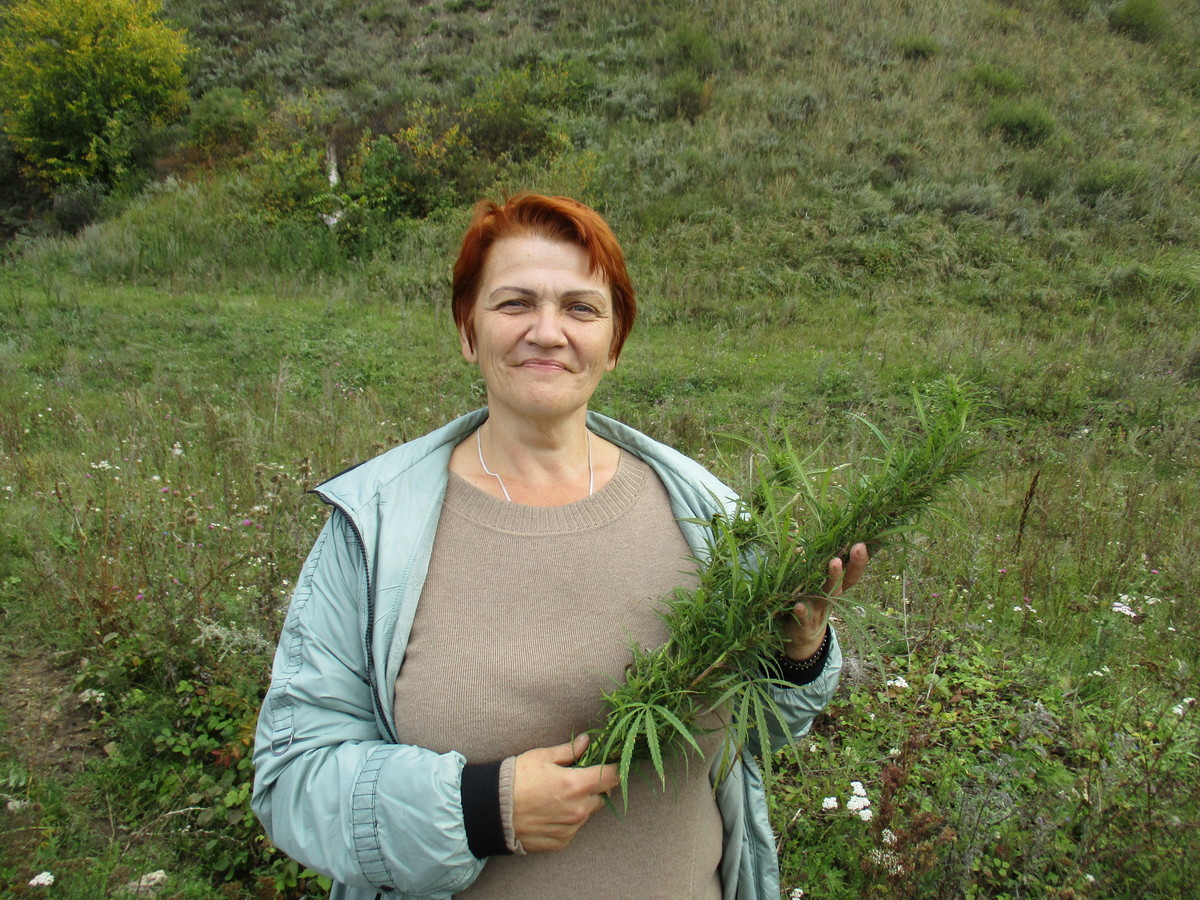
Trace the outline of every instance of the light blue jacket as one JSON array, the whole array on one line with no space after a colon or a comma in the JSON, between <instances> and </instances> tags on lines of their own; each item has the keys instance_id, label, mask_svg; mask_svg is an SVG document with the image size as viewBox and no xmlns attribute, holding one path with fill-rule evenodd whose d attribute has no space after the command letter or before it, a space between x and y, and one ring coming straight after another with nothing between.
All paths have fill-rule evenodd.
<instances>
[{"instance_id":1,"label":"light blue jacket","mask_svg":"<svg viewBox=\"0 0 1200 900\"><path fill-rule=\"evenodd\" d=\"M470 886L486 864L469 851L459 798L464 756L396 743L393 716L394 688L426 574L447 481L450 452L487 418L481 409L329 480L315 491L335 509L312 548L297 583L275 657L271 684L259 718L254 756L256 775L252 805L274 843L300 862L335 879L331 900L445 898ZM748 748L716 790L725 833L721 873L725 900L779 900L778 867L760 773ZM698 463L612 419L589 412L588 428L647 462L663 481L677 517L705 519L734 502L733 494ZM830 700L839 679L841 655L835 636L823 674L809 686L777 689L776 698L798 737ZM681 520L684 535L698 557L706 552L707 527Z\"/></svg>"}]
</instances>

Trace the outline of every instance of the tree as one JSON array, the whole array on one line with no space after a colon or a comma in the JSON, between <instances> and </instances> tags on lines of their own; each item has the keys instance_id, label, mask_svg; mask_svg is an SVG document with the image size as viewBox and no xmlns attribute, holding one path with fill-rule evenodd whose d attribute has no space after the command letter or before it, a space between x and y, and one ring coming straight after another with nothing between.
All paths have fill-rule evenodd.
<instances>
[{"instance_id":1,"label":"tree","mask_svg":"<svg viewBox=\"0 0 1200 900\"><path fill-rule=\"evenodd\" d=\"M0 14L0 109L4 129L32 177L54 187L89 179L112 185L126 170L139 134L175 119L187 105L182 64L188 51L182 32L160 21L161 4L157 0L16 0Z\"/></svg>"}]
</instances>

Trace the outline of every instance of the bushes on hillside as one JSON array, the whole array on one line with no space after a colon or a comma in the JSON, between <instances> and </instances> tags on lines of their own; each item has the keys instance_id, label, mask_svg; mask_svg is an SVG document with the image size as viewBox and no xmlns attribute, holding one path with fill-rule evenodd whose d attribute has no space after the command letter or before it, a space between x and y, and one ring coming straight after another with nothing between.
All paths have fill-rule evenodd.
<instances>
[{"instance_id":1,"label":"bushes on hillside","mask_svg":"<svg viewBox=\"0 0 1200 900\"><path fill-rule=\"evenodd\" d=\"M108 186L118 182L149 139L153 127L176 119L186 105L182 64L188 50L181 33L159 21L160 5L156 0L22 0L4 8L0 33L0 106L5 130L34 178L50 186L94 179Z\"/></svg>"},{"instance_id":2,"label":"bushes on hillside","mask_svg":"<svg viewBox=\"0 0 1200 900\"><path fill-rule=\"evenodd\" d=\"M1138 41L1151 42L1165 34L1168 26L1166 14L1157 0L1125 0L1109 12L1108 22L1111 28Z\"/></svg>"},{"instance_id":3,"label":"bushes on hillside","mask_svg":"<svg viewBox=\"0 0 1200 900\"><path fill-rule=\"evenodd\" d=\"M985 131L996 131L1008 142L1025 146L1036 146L1048 138L1057 126L1053 117L1038 101L1022 101L1002 99L992 103L983 123Z\"/></svg>"}]
</instances>

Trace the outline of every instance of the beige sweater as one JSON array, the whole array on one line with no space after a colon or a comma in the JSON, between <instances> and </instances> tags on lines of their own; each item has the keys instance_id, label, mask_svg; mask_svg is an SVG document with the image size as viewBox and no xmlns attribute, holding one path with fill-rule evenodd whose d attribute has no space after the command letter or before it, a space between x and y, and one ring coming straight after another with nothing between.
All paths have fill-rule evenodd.
<instances>
[{"instance_id":1,"label":"beige sweater","mask_svg":"<svg viewBox=\"0 0 1200 900\"><path fill-rule=\"evenodd\" d=\"M440 518L431 563L396 687L395 716L399 740L443 752L457 750L471 763L495 762L536 747L558 745L600 723L601 691L622 680L631 640L648 649L664 642L667 630L655 611L658 600L680 585L695 585L695 562L674 520L665 488L646 464L624 453L613 480L592 497L564 507L531 507L494 499L452 474ZM629 809L621 818L606 809L593 816L564 852L492 857L478 880L459 897L555 900L582 891L589 896L718 900L720 894L721 821L707 776L708 764L694 759L670 778L665 791L649 772L631 780Z\"/></svg>"}]
</instances>

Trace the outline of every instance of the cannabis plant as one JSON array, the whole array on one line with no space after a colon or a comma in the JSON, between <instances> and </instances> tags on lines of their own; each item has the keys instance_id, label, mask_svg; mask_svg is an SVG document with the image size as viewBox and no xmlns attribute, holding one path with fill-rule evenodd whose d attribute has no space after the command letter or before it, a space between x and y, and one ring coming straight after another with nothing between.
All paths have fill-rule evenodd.
<instances>
[{"instance_id":1,"label":"cannabis plant","mask_svg":"<svg viewBox=\"0 0 1200 900\"><path fill-rule=\"evenodd\" d=\"M983 402L977 392L953 380L943 380L915 398L915 426L892 441L867 420L856 417L874 435L882 452L860 464L813 470L812 457L801 457L787 439L771 442L754 452L752 486L733 511L716 515L707 523L711 532L697 587L668 599L662 614L669 628L668 642L654 650L635 648L625 681L606 695L607 721L595 732L581 764L618 763L626 803L628 778L634 760L649 759L659 780L666 781L665 759L690 749L703 756L699 743L705 715L718 710L729 723L720 770L724 771L751 737L761 744L765 778L771 779L768 725L776 720L783 735L789 732L768 688L780 683L778 664L785 643L779 624L799 600L821 595L830 559L846 556L853 543L864 541L872 552L904 542L914 532L921 514L941 511L970 472L979 452L969 441Z\"/></svg>"}]
</instances>

